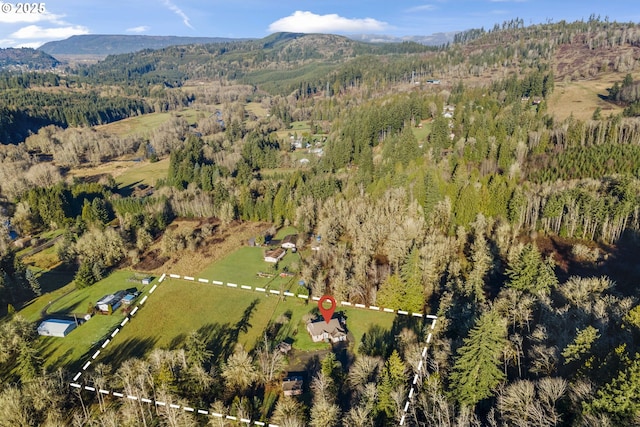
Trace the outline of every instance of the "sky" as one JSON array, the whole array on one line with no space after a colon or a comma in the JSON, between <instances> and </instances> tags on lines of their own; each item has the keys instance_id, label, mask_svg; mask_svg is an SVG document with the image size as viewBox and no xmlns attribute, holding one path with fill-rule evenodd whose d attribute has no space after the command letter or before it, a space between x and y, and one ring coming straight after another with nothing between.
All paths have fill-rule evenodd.
<instances>
[{"instance_id":1,"label":"sky","mask_svg":"<svg viewBox=\"0 0 640 427\"><path fill-rule=\"evenodd\" d=\"M424 35L483 27L489 30L494 24L515 18L522 18L527 25L551 21L588 19L591 14L623 22L640 22L640 2L636 0L585 0L579 1L545 0L302 0L51 0L40 3L36 10L18 11L19 1L0 1L0 47L37 47L48 41L64 39L78 34L130 34L222 37L239 38L261 38L278 31L348 34L380 34L398 36Z\"/></svg>"}]
</instances>

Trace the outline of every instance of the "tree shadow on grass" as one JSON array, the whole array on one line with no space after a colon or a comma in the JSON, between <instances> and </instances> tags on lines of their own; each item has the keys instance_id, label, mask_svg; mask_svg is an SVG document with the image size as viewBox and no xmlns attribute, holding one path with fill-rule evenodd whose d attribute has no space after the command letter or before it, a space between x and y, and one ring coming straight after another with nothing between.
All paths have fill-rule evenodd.
<instances>
[{"instance_id":1,"label":"tree shadow on grass","mask_svg":"<svg viewBox=\"0 0 640 427\"><path fill-rule=\"evenodd\" d=\"M426 341L425 330L426 322L421 319L405 316L396 316L392 325L391 329L386 329L378 325L372 325L363 335L360 347L359 352L374 357L381 357L386 359L390 356L394 349L398 349L398 336L405 330L411 331L416 334L416 339L420 342Z\"/></svg>"},{"instance_id":2,"label":"tree shadow on grass","mask_svg":"<svg viewBox=\"0 0 640 427\"><path fill-rule=\"evenodd\" d=\"M234 326L228 323L222 324L217 323L213 324L207 324L198 329L197 332L206 343L207 350L212 353L211 362L214 366L225 360L234 352L235 346L241 333L247 333L252 326L250 320L260 300L256 298L245 310L240 320Z\"/></svg>"},{"instance_id":3,"label":"tree shadow on grass","mask_svg":"<svg viewBox=\"0 0 640 427\"><path fill-rule=\"evenodd\" d=\"M108 351L102 359L101 362L112 366L119 367L125 360L132 358L144 358L155 346L159 339L148 337L143 339L139 338L130 338L121 343L108 345ZM85 353L80 360L83 363L90 358L92 354L96 351L96 348L92 348L89 352Z\"/></svg>"}]
</instances>

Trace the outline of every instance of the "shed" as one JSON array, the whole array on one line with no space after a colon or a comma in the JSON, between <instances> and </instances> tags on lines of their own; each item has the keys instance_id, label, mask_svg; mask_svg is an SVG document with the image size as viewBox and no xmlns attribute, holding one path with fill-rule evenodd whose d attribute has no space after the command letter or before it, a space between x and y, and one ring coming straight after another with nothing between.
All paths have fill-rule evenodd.
<instances>
[{"instance_id":1,"label":"shed","mask_svg":"<svg viewBox=\"0 0 640 427\"><path fill-rule=\"evenodd\" d=\"M288 377L284 379L282 384L284 396L290 396L301 395L303 391L303 378L299 376L294 376L292 377Z\"/></svg>"},{"instance_id":2,"label":"shed","mask_svg":"<svg viewBox=\"0 0 640 427\"><path fill-rule=\"evenodd\" d=\"M60 319L51 319L43 321L38 327L37 331L39 335L43 336L64 337L77 327L76 322L72 320Z\"/></svg>"},{"instance_id":3,"label":"shed","mask_svg":"<svg viewBox=\"0 0 640 427\"><path fill-rule=\"evenodd\" d=\"M296 245L297 235L293 234L294 235L289 235L285 236L283 240L281 242L281 247L287 249L295 249Z\"/></svg>"},{"instance_id":4,"label":"shed","mask_svg":"<svg viewBox=\"0 0 640 427\"><path fill-rule=\"evenodd\" d=\"M113 294L107 295L103 297L97 302L96 307L97 310L104 314L110 314L118 308L121 304L123 299L126 295L126 291L121 290Z\"/></svg>"},{"instance_id":5,"label":"shed","mask_svg":"<svg viewBox=\"0 0 640 427\"><path fill-rule=\"evenodd\" d=\"M265 262L276 263L280 260L285 256L286 252L284 249L280 248L276 248L276 249L268 251L265 253L264 260Z\"/></svg>"}]
</instances>

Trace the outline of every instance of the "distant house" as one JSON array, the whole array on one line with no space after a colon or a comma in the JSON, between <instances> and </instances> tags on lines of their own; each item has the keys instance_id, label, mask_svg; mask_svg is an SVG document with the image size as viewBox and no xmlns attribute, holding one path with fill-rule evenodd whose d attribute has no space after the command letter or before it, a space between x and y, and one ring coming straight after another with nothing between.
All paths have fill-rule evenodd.
<instances>
[{"instance_id":1,"label":"distant house","mask_svg":"<svg viewBox=\"0 0 640 427\"><path fill-rule=\"evenodd\" d=\"M281 242L281 247L287 249L295 249L296 245L297 235L288 235L284 237L284 238Z\"/></svg>"},{"instance_id":2,"label":"distant house","mask_svg":"<svg viewBox=\"0 0 640 427\"><path fill-rule=\"evenodd\" d=\"M265 252L264 259L265 262L276 263L282 259L285 255L286 254L286 250L281 248L275 248L277 249L270 250Z\"/></svg>"},{"instance_id":3,"label":"distant house","mask_svg":"<svg viewBox=\"0 0 640 427\"><path fill-rule=\"evenodd\" d=\"M338 319L332 318L328 324L323 320L315 322L311 322L307 324L307 330L311 336L312 340L315 342L326 341L330 341L333 343L344 341L347 339L347 333L341 324Z\"/></svg>"},{"instance_id":4,"label":"distant house","mask_svg":"<svg viewBox=\"0 0 640 427\"><path fill-rule=\"evenodd\" d=\"M104 296L98 301L96 305L96 309L103 314L111 314L120 307L121 304L127 293L126 291L118 291L116 293Z\"/></svg>"},{"instance_id":5,"label":"distant house","mask_svg":"<svg viewBox=\"0 0 640 427\"><path fill-rule=\"evenodd\" d=\"M51 319L43 321L38 327L37 331L39 335L43 336L64 337L66 336L77 327L75 320L56 319Z\"/></svg>"},{"instance_id":6,"label":"distant house","mask_svg":"<svg viewBox=\"0 0 640 427\"><path fill-rule=\"evenodd\" d=\"M303 391L303 386L304 382L302 377L298 376L291 376L293 377L288 377L284 379L282 384L284 396L292 396L301 395Z\"/></svg>"}]
</instances>

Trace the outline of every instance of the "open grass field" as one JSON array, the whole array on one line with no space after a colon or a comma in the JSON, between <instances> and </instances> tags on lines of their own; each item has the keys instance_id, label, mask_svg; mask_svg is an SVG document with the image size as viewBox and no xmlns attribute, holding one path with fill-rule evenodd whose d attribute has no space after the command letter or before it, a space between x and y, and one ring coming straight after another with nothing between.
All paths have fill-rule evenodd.
<instances>
[{"instance_id":1,"label":"open grass field","mask_svg":"<svg viewBox=\"0 0 640 427\"><path fill-rule=\"evenodd\" d=\"M603 99L601 97L608 95L607 88L612 87L615 82L620 82L624 79L625 73L606 73L598 76L597 78L586 80L556 82L554 91L551 96L548 102L548 112L559 120L563 120L572 115L576 118L582 120L587 120L591 119L595 110L599 107L602 109L601 115L605 117L611 114L617 114L622 112L622 108ZM640 77L635 74L634 78Z\"/></svg>"},{"instance_id":2,"label":"open grass field","mask_svg":"<svg viewBox=\"0 0 640 427\"><path fill-rule=\"evenodd\" d=\"M131 186L141 183L151 186L154 186L158 180L166 178L169 170L169 158L164 159L154 163L146 162L142 162L131 166L115 178L120 187Z\"/></svg>"},{"instance_id":3,"label":"open grass field","mask_svg":"<svg viewBox=\"0 0 640 427\"><path fill-rule=\"evenodd\" d=\"M106 175L111 175L121 187L141 183L152 186L161 178L166 178L169 166L169 158L153 163L146 161L120 160L115 160L104 163L94 167L85 167L72 169L67 173L73 177L89 179Z\"/></svg>"},{"instance_id":4,"label":"open grass field","mask_svg":"<svg viewBox=\"0 0 640 427\"><path fill-rule=\"evenodd\" d=\"M288 235L293 235L298 233L298 231L295 227L291 226L287 226L279 229L276 234L275 237L276 240L280 240L287 236Z\"/></svg>"},{"instance_id":5,"label":"open grass field","mask_svg":"<svg viewBox=\"0 0 640 427\"><path fill-rule=\"evenodd\" d=\"M113 293L117 291L135 287L139 290L144 289L139 280L133 281L128 280L134 278L134 272L121 270L113 273L104 279L88 287L82 289L78 289L66 296L52 303L47 310L49 314L54 315L58 313L63 314L74 313L87 314L89 306L94 306L99 299L104 296Z\"/></svg>"},{"instance_id":6,"label":"open grass field","mask_svg":"<svg viewBox=\"0 0 640 427\"><path fill-rule=\"evenodd\" d=\"M248 349L253 348L273 314L278 304L278 297L214 285L181 280L167 279L153 293L143 307L117 336L98 360L115 364L121 362L131 356L143 356L155 347L166 348L179 348L188 334L198 330L204 334L216 354L225 354L233 350L237 341Z\"/></svg>"},{"instance_id":7,"label":"open grass field","mask_svg":"<svg viewBox=\"0 0 640 427\"><path fill-rule=\"evenodd\" d=\"M218 261L214 263L201 272L198 276L212 280L235 283L239 285L257 286L272 289L289 289L297 283L296 276L288 277L279 277L278 275L286 267L289 271L293 272L297 269L295 264L300 265L299 258L299 254L288 251L287 255L278 263L278 268L277 273L273 268L273 264L264 261L264 252L265 248L259 247L251 247L246 246L240 248ZM273 274L275 277L259 277L258 272Z\"/></svg>"},{"instance_id":8,"label":"open grass field","mask_svg":"<svg viewBox=\"0 0 640 427\"><path fill-rule=\"evenodd\" d=\"M34 300L21 310L20 314L30 321L36 322L41 320L44 309L48 316L67 318L75 313L79 320L86 314L90 305L94 305L101 297L119 290L136 286L141 290L141 285L127 281L134 274L129 271L117 271L94 285L83 289L76 289L73 283L61 287ZM65 366L76 367L86 359L87 354L110 333L113 328L123 320L124 314L119 310L109 316L97 315L81 325L64 338L50 337L39 337L38 343L45 366L55 368ZM40 276L40 281L45 280Z\"/></svg>"},{"instance_id":9,"label":"open grass field","mask_svg":"<svg viewBox=\"0 0 640 427\"><path fill-rule=\"evenodd\" d=\"M311 129L307 121L299 121L295 122L293 121L288 129L282 130L276 132L277 137L281 140L283 140L289 137L289 135L293 135L297 133L298 136L300 136L304 133L310 133Z\"/></svg>"},{"instance_id":10,"label":"open grass field","mask_svg":"<svg viewBox=\"0 0 640 427\"><path fill-rule=\"evenodd\" d=\"M250 102L245 106L245 110L253 114L259 118L263 118L267 117L268 113L268 111L259 103L254 102Z\"/></svg>"},{"instance_id":11,"label":"open grass field","mask_svg":"<svg viewBox=\"0 0 640 427\"><path fill-rule=\"evenodd\" d=\"M190 124L196 123L200 111L192 109L187 109L174 113L152 113L120 120L112 123L96 126L95 129L120 136L144 135L154 130L170 119L172 114L174 114L179 117L183 117ZM209 114L204 111L203 114Z\"/></svg>"},{"instance_id":12,"label":"open grass field","mask_svg":"<svg viewBox=\"0 0 640 427\"><path fill-rule=\"evenodd\" d=\"M36 322L41 319L41 314L50 302L54 301L75 290L75 286L72 282L73 278L73 273L69 272L43 271L36 274L41 285L45 291L45 285L54 287L49 281L55 280L51 276L55 276L59 286L27 303L18 313L30 322Z\"/></svg>"},{"instance_id":13,"label":"open grass field","mask_svg":"<svg viewBox=\"0 0 640 427\"><path fill-rule=\"evenodd\" d=\"M414 135L419 143L426 141L427 136L430 134L431 130L431 124L430 122L425 120L426 121L422 121L422 128L417 127L413 127L411 128Z\"/></svg>"},{"instance_id":14,"label":"open grass field","mask_svg":"<svg viewBox=\"0 0 640 427\"><path fill-rule=\"evenodd\" d=\"M39 337L38 342L41 356L45 360L44 365L54 369L61 367L65 367L71 370L78 369L86 360L100 343L109 336L110 332L123 320L124 316L120 311L110 316L97 315L75 329L66 338L50 337Z\"/></svg>"},{"instance_id":15,"label":"open grass field","mask_svg":"<svg viewBox=\"0 0 640 427\"><path fill-rule=\"evenodd\" d=\"M316 303L293 297L283 298L273 295L215 285L176 279L166 279L149 298L145 305L116 337L105 351L98 357L97 361L116 365L130 357L142 357L155 347L172 349L181 348L188 333L195 331L202 333L215 357L223 357L233 351L235 344L239 343L249 350L262 340L263 333L272 322L282 323L275 340L291 342L295 350L305 352L330 349L327 343L313 343L306 330L305 318L318 312ZM356 350L362 338L373 326L389 331L395 318L393 314L350 308L338 308L347 317L347 326L354 339L350 344Z\"/></svg>"}]
</instances>

